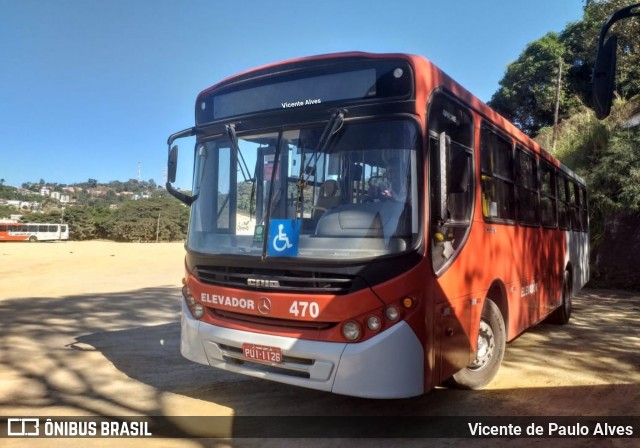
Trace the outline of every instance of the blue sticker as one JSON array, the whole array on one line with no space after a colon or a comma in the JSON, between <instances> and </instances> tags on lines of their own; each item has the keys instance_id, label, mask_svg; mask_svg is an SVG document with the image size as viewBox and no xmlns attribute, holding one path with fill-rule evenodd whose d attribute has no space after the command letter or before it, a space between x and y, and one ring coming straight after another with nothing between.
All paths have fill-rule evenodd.
<instances>
[{"instance_id":1,"label":"blue sticker","mask_svg":"<svg viewBox=\"0 0 640 448\"><path fill-rule=\"evenodd\" d=\"M298 253L298 245L300 230L300 226L301 220L288 220L274 219L270 221L267 251L267 256L282 256L295 257Z\"/></svg>"}]
</instances>

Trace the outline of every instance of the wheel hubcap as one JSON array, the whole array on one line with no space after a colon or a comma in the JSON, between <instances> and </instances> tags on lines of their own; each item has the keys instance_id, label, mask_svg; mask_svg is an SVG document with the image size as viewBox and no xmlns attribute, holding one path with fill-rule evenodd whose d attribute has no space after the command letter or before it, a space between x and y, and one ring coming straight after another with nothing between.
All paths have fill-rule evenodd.
<instances>
[{"instance_id":1,"label":"wheel hubcap","mask_svg":"<svg viewBox=\"0 0 640 448\"><path fill-rule=\"evenodd\" d=\"M483 368L489 362L492 357L495 346L495 340L493 331L490 325L485 321L481 319L480 325L480 329L478 337L478 341L477 358L468 366L472 370L477 370Z\"/></svg>"}]
</instances>

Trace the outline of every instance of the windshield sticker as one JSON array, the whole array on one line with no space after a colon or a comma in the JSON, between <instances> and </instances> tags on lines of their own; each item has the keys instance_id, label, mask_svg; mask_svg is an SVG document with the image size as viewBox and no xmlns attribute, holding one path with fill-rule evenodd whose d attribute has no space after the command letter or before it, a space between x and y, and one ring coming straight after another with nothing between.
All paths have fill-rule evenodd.
<instances>
[{"instance_id":1,"label":"windshield sticker","mask_svg":"<svg viewBox=\"0 0 640 448\"><path fill-rule=\"evenodd\" d=\"M280 256L295 257L298 253L298 246L301 220L288 220L272 219L270 223L267 250L267 256Z\"/></svg>"},{"instance_id":2,"label":"windshield sticker","mask_svg":"<svg viewBox=\"0 0 640 448\"><path fill-rule=\"evenodd\" d=\"M264 230L265 226L260 224L255 226L253 238L253 243L263 243L264 239Z\"/></svg>"}]
</instances>

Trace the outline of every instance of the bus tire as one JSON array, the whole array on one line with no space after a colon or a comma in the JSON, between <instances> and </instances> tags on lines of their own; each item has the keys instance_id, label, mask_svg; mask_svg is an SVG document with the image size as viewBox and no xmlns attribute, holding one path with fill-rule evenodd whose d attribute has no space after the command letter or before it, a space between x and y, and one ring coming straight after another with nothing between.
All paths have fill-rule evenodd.
<instances>
[{"instance_id":1,"label":"bus tire","mask_svg":"<svg viewBox=\"0 0 640 448\"><path fill-rule=\"evenodd\" d=\"M491 299L487 298L483 307L480 324L478 338L478 348L475 360L467 366L452 376L449 383L458 388L465 389L481 389L490 383L498 372L504 355L506 343L506 330L503 317L498 307Z\"/></svg>"},{"instance_id":2,"label":"bus tire","mask_svg":"<svg viewBox=\"0 0 640 448\"><path fill-rule=\"evenodd\" d=\"M571 284L569 271L565 270L563 275L562 294L562 298L561 305L549 315L548 322L557 325L564 325L569 322L572 312L572 303Z\"/></svg>"},{"instance_id":3,"label":"bus tire","mask_svg":"<svg viewBox=\"0 0 640 448\"><path fill-rule=\"evenodd\" d=\"M29 237L28 241L31 242L37 242L38 240L36 236L33 235Z\"/></svg>"}]
</instances>

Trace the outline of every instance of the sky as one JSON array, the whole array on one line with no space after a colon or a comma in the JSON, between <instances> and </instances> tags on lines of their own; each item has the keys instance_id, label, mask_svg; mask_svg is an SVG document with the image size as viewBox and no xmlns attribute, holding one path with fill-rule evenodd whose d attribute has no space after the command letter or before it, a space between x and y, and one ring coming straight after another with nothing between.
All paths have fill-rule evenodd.
<instances>
[{"instance_id":1,"label":"sky","mask_svg":"<svg viewBox=\"0 0 640 448\"><path fill-rule=\"evenodd\" d=\"M487 102L499 86L508 64L516 59L528 43L582 18L583 0L384 0L320 0L233 0L0 0L0 177L6 185L20 186L24 182L76 183L92 178L102 182L139 178L162 184L167 155L167 136L194 125L195 98L199 92L229 76L251 68L291 58L342 51L395 52L418 54L428 58L482 100ZM177 187L191 188L192 143L181 143Z\"/></svg>"}]
</instances>

